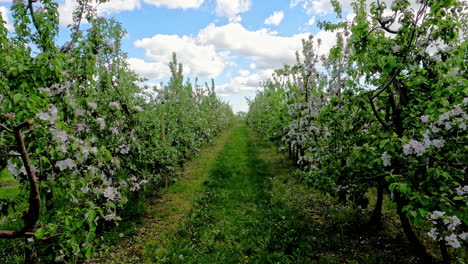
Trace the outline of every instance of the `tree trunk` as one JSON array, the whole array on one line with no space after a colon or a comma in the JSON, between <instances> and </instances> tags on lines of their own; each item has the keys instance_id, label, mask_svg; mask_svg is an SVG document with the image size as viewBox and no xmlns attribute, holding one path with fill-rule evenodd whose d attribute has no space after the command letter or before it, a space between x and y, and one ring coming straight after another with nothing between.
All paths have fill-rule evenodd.
<instances>
[{"instance_id":1,"label":"tree trunk","mask_svg":"<svg viewBox=\"0 0 468 264\"><path fill-rule=\"evenodd\" d=\"M406 215L402 210L405 204L404 198L400 198L399 194L395 194L395 198L397 205L397 213L400 219L401 224L404 232L414 252L420 256L423 263L434 263L433 259L426 252L424 247L420 242L412 229L411 225Z\"/></svg>"},{"instance_id":2,"label":"tree trunk","mask_svg":"<svg viewBox=\"0 0 468 264\"><path fill-rule=\"evenodd\" d=\"M377 227L377 228L381 226L381 222L382 208L384 192L384 184L382 179L379 179L378 183L377 192L377 199L375 207L373 213L369 222L369 226L373 227Z\"/></svg>"}]
</instances>

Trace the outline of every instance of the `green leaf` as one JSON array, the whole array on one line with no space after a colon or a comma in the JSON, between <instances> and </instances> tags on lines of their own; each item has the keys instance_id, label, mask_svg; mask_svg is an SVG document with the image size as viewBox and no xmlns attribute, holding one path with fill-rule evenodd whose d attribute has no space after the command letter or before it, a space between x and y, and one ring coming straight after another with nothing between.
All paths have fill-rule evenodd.
<instances>
[{"instance_id":1,"label":"green leaf","mask_svg":"<svg viewBox=\"0 0 468 264\"><path fill-rule=\"evenodd\" d=\"M87 259L90 259L94 254L94 247L88 247L86 250L85 255Z\"/></svg>"},{"instance_id":2,"label":"green leaf","mask_svg":"<svg viewBox=\"0 0 468 264\"><path fill-rule=\"evenodd\" d=\"M35 235L36 238L39 239L43 238L45 234L45 232L44 228L38 228L40 229L36 230Z\"/></svg>"},{"instance_id":3,"label":"green leaf","mask_svg":"<svg viewBox=\"0 0 468 264\"><path fill-rule=\"evenodd\" d=\"M23 95L19 93L18 93L14 95L13 98L14 103L17 103L22 99Z\"/></svg>"}]
</instances>

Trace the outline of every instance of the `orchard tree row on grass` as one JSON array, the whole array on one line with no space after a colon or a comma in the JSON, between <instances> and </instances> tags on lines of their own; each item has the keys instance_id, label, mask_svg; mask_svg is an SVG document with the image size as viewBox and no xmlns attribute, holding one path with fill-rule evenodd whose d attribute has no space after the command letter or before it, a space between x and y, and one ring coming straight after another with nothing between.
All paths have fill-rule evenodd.
<instances>
[{"instance_id":1,"label":"orchard tree row on grass","mask_svg":"<svg viewBox=\"0 0 468 264\"><path fill-rule=\"evenodd\" d=\"M299 175L316 189L335 195L340 202L366 206L365 193L371 188L377 190L377 200L368 224L378 229L382 223L382 203L386 192L394 204L403 230L414 250L428 263L434 259L426 248L431 244L440 247L440 257L447 264L453 256L466 255L468 236L467 119L468 97L467 64L467 3L463 1L436 1L432 0L414 1L397 0L388 4L380 2L353 1L352 5L355 16L350 20L343 19L338 1L333 1L339 23L320 22L322 28L336 33L338 43L328 51L321 50L320 40L312 38L303 41L302 61L298 57L297 64L277 70L271 78L263 83L264 90L251 101L247 120L250 125L286 150L299 168Z\"/></svg>"},{"instance_id":2,"label":"orchard tree row on grass","mask_svg":"<svg viewBox=\"0 0 468 264\"><path fill-rule=\"evenodd\" d=\"M233 115L229 106L217 99L213 86L184 83L182 65L178 64L175 55L169 66L173 75L167 84L158 89L138 86L143 80L130 70L124 53L121 49L121 41L126 33L118 22L96 16L92 1L79 1L73 16L70 41L61 47L56 43L59 27L57 3L50 0L15 1L11 8L14 19L14 31L8 33L4 21L0 21L0 171L15 178L19 185L19 194L15 199L0 199L0 243L10 239L23 238L27 253L25 262L32 263L34 254L40 256L44 261L59 262L78 262L85 257L91 258L100 239L99 232L111 222L120 220L126 203L132 199L139 199L150 186L167 185L177 168L198 151L203 143L210 141L218 133L230 125ZM85 31L82 24L84 18L88 23Z\"/></svg>"}]
</instances>

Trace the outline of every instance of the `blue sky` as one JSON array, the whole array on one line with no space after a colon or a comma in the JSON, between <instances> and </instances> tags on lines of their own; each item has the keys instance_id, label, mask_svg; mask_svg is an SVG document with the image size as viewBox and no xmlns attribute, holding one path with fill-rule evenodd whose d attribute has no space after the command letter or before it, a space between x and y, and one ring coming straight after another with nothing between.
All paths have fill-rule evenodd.
<instances>
[{"instance_id":1,"label":"blue sky","mask_svg":"<svg viewBox=\"0 0 468 264\"><path fill-rule=\"evenodd\" d=\"M244 97L253 97L260 88L259 83L270 76L274 69L280 68L284 63L293 64L295 60L295 51L301 49L301 40L311 34L316 35L324 40L323 50L327 50L333 43L335 38L333 33L320 31L316 26L316 21L335 19L329 0L111 0L110 2L96 6L99 14L108 17L113 17L122 23L128 34L123 41L123 50L128 53L128 61L133 70L148 79L147 84L157 84L168 79L169 75L168 65L172 52L176 52L180 62L184 63L184 74L192 80L198 77L200 83L209 82L210 78L215 78L218 96L231 104L235 112L249 110ZM59 9L62 31L66 32L65 26L70 23L71 13L75 6L75 0L61 0ZM11 15L9 11L11 0L0 0L0 11L11 27ZM349 10L349 1L341 1L346 10ZM65 41L67 34L62 34L60 41Z\"/></svg>"}]
</instances>

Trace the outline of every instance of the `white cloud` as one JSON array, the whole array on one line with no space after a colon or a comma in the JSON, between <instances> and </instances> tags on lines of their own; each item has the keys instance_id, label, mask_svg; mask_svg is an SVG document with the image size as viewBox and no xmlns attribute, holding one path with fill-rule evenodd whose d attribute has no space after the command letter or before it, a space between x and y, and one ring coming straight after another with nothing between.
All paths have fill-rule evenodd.
<instances>
[{"instance_id":1,"label":"white cloud","mask_svg":"<svg viewBox=\"0 0 468 264\"><path fill-rule=\"evenodd\" d=\"M334 13L334 9L332 4L330 0L291 0L290 7L300 6L305 9L306 13L310 15L314 14L319 15L325 15ZM352 0L340 0L339 3L344 13L352 12L353 10L351 3L354 1ZM420 5L420 0L409 0L412 10L417 10ZM383 0L379 1L383 4L386 4L387 8L389 8L394 0ZM370 6L370 3L375 2L375 0L365 0L368 7Z\"/></svg>"},{"instance_id":2,"label":"white cloud","mask_svg":"<svg viewBox=\"0 0 468 264\"><path fill-rule=\"evenodd\" d=\"M96 6L98 14L103 16L124 11L130 11L141 7L141 3L140 0L110 0L112 1L101 4L97 4ZM73 23L73 12L78 5L76 0L66 0L60 4L58 9L59 13L59 20L61 26L66 26ZM84 24L87 21L83 21Z\"/></svg>"},{"instance_id":3,"label":"white cloud","mask_svg":"<svg viewBox=\"0 0 468 264\"><path fill-rule=\"evenodd\" d=\"M279 25L282 21L284 17L284 12L282 11L275 11L272 15L265 19L264 24L271 25Z\"/></svg>"},{"instance_id":4,"label":"white cloud","mask_svg":"<svg viewBox=\"0 0 468 264\"><path fill-rule=\"evenodd\" d=\"M127 60L132 70L139 74L141 76L150 80L159 79L170 76L170 71L168 66L169 65L161 62L145 62L144 60L136 58L130 58Z\"/></svg>"},{"instance_id":5,"label":"white cloud","mask_svg":"<svg viewBox=\"0 0 468 264\"><path fill-rule=\"evenodd\" d=\"M135 41L134 46L145 49L145 56L153 62L162 62L166 67L172 58L172 52L176 52L177 54L178 61L183 64L184 74L192 74L192 75L204 78L214 78L220 75L229 62L229 56L228 52L217 52L213 45L199 43L196 39L186 36L180 37L176 35L162 35L158 34L150 38L146 38ZM151 75L168 77L170 75L159 74L146 72L147 77ZM138 68L134 68L137 73L141 73ZM133 65L143 65L143 63L139 62Z\"/></svg>"},{"instance_id":6,"label":"white cloud","mask_svg":"<svg viewBox=\"0 0 468 264\"><path fill-rule=\"evenodd\" d=\"M125 11L129 11L141 8L142 0L112 0L102 4L97 4L93 1L90 2L96 5L97 10L98 14L104 16ZM204 0L143 0L145 3L159 7L165 7L170 9L174 9L181 8L181 9L198 8L204 3ZM66 26L72 23L73 12L77 6L77 0L64 0L59 6L60 21L60 25ZM6 0L0 0L1 2Z\"/></svg>"},{"instance_id":7,"label":"white cloud","mask_svg":"<svg viewBox=\"0 0 468 264\"><path fill-rule=\"evenodd\" d=\"M239 53L240 55L247 56L259 63L256 67L267 68L275 68L280 67L284 64L295 64L295 52L302 49L302 39L308 38L309 34L305 33L295 35L288 37L277 36L276 32L265 29L261 29L256 31L250 31L244 28L241 24L235 23L231 23L220 27L213 24L208 25L205 29L201 30L198 35L198 39L201 43L214 45L219 49L223 49Z\"/></svg>"},{"instance_id":8,"label":"white cloud","mask_svg":"<svg viewBox=\"0 0 468 264\"><path fill-rule=\"evenodd\" d=\"M129 11L140 8L141 6L140 0L111 0L111 1L98 5L97 10L98 8L98 13L101 15L107 15L124 11Z\"/></svg>"},{"instance_id":9,"label":"white cloud","mask_svg":"<svg viewBox=\"0 0 468 264\"><path fill-rule=\"evenodd\" d=\"M334 11L333 7L330 0L293 0L289 3L291 7L300 6L305 9L307 14L318 14L323 15L333 13ZM339 1L339 2L345 12L351 10L351 0L341 0L343 1Z\"/></svg>"},{"instance_id":10,"label":"white cloud","mask_svg":"<svg viewBox=\"0 0 468 264\"><path fill-rule=\"evenodd\" d=\"M228 83L220 85L216 87L216 91L222 94L233 94L241 92L252 92L259 91L261 88L260 83L268 78L273 74L274 70L270 69L263 70L259 70L254 73L251 73L247 70L239 70L240 75L236 77L231 79Z\"/></svg>"},{"instance_id":11,"label":"white cloud","mask_svg":"<svg viewBox=\"0 0 468 264\"><path fill-rule=\"evenodd\" d=\"M176 8L187 9L192 8L196 9L200 7L204 2L204 0L144 0L144 2L158 7L163 6L172 9L178 9Z\"/></svg>"},{"instance_id":12,"label":"white cloud","mask_svg":"<svg viewBox=\"0 0 468 264\"><path fill-rule=\"evenodd\" d=\"M217 4L216 5L216 14L219 16L229 17L230 22L240 22L240 15L238 14L246 12L251 9L251 0L216 0Z\"/></svg>"},{"instance_id":13,"label":"white cloud","mask_svg":"<svg viewBox=\"0 0 468 264\"><path fill-rule=\"evenodd\" d=\"M308 20L307 25L311 25L315 24L316 20L315 16L313 16Z\"/></svg>"},{"instance_id":14,"label":"white cloud","mask_svg":"<svg viewBox=\"0 0 468 264\"><path fill-rule=\"evenodd\" d=\"M7 7L1 6L0 7L0 15L1 15L3 20L6 22L5 27L8 29L6 30L11 30L13 27L9 20L9 15L10 11Z\"/></svg>"}]
</instances>

